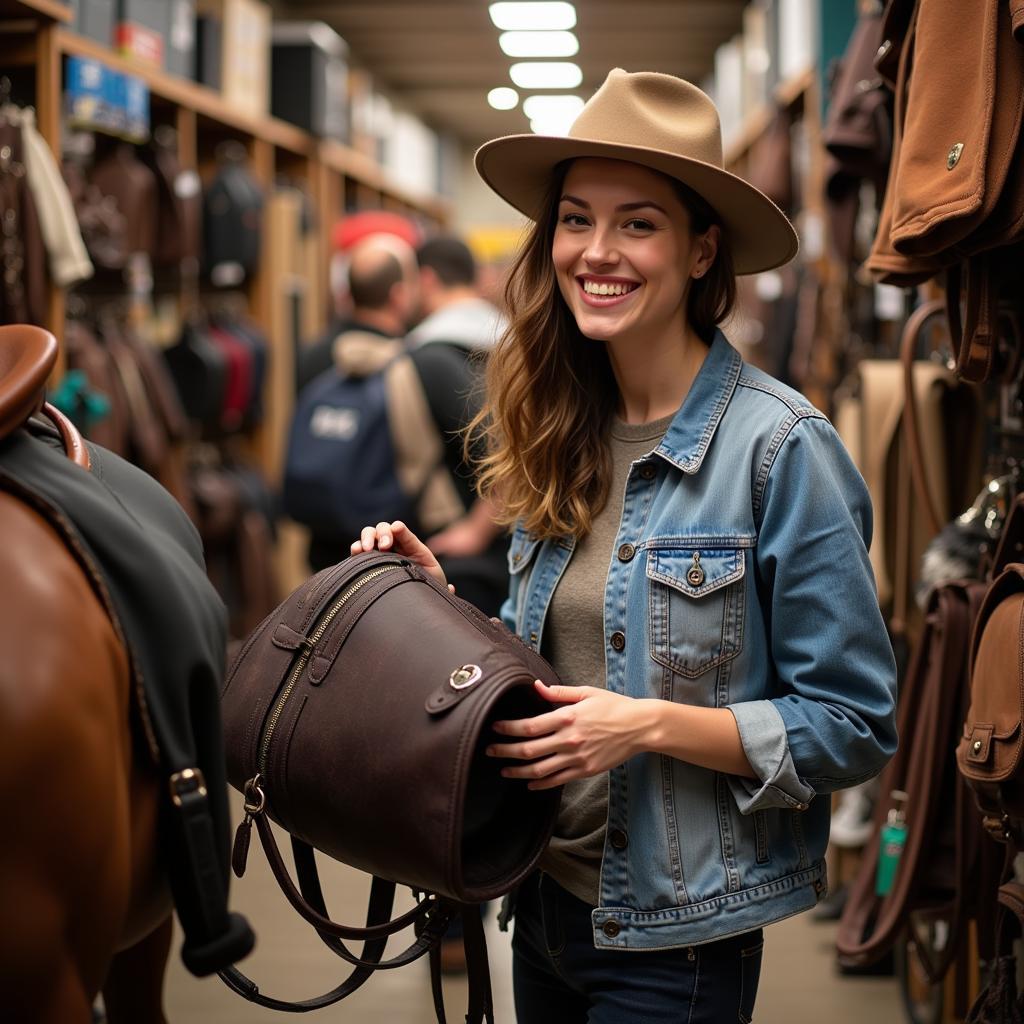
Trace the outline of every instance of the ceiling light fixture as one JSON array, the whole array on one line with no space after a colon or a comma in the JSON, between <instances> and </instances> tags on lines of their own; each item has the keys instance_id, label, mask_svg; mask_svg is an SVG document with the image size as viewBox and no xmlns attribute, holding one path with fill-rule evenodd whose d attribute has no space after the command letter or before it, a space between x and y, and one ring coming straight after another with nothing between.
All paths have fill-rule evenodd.
<instances>
[{"instance_id":1,"label":"ceiling light fixture","mask_svg":"<svg viewBox=\"0 0 1024 1024\"><path fill-rule=\"evenodd\" d=\"M584 105L584 101L579 97L571 95L557 95L553 96L529 96L523 102L523 111L530 120L531 131L539 134L564 136Z\"/></svg>"},{"instance_id":2,"label":"ceiling light fixture","mask_svg":"<svg viewBox=\"0 0 1024 1024\"><path fill-rule=\"evenodd\" d=\"M569 89L577 88L582 82L582 71L577 64L570 62L525 62L513 64L510 69L510 76L515 85L525 89L546 89L550 88Z\"/></svg>"},{"instance_id":3,"label":"ceiling light fixture","mask_svg":"<svg viewBox=\"0 0 1024 1024\"><path fill-rule=\"evenodd\" d=\"M567 135L572 123L573 118L552 118L548 119L533 119L529 122L531 131L535 134L549 136L563 137Z\"/></svg>"},{"instance_id":4,"label":"ceiling light fixture","mask_svg":"<svg viewBox=\"0 0 1024 1024\"><path fill-rule=\"evenodd\" d=\"M492 22L501 30L564 30L576 27L576 14L573 4L566 2L499 2L490 4L489 10Z\"/></svg>"},{"instance_id":5,"label":"ceiling light fixture","mask_svg":"<svg viewBox=\"0 0 1024 1024\"><path fill-rule=\"evenodd\" d=\"M487 101L492 108L499 110L513 110L518 104L519 100L519 96L516 90L509 87L499 87L490 90L487 96Z\"/></svg>"},{"instance_id":6,"label":"ceiling light fixture","mask_svg":"<svg viewBox=\"0 0 1024 1024\"><path fill-rule=\"evenodd\" d=\"M578 52L579 44L574 34L567 31L504 31L499 37L499 46L507 56L521 58L544 57L572 57Z\"/></svg>"}]
</instances>

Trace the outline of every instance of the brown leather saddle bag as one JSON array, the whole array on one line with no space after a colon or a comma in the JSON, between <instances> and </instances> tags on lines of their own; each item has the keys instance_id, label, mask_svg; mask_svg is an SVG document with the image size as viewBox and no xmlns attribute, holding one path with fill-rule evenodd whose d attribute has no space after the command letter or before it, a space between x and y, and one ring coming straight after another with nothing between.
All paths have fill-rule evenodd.
<instances>
[{"instance_id":1,"label":"brown leather saddle bag","mask_svg":"<svg viewBox=\"0 0 1024 1024\"><path fill-rule=\"evenodd\" d=\"M1024 564L1010 563L988 589L976 623L972 642L971 699L956 752L959 771L973 792L987 832L998 841L1005 842L1018 850L1024 847L1024 659Z\"/></svg>"},{"instance_id":2,"label":"brown leather saddle bag","mask_svg":"<svg viewBox=\"0 0 1024 1024\"><path fill-rule=\"evenodd\" d=\"M246 795L247 818L239 828L233 861L237 874L242 872L253 821L271 864L291 903L337 954L357 968L345 984L317 999L294 1005L264 997L235 970L221 974L231 987L248 998L281 1009L310 1009L339 1000L378 968L396 967L431 952L437 1014L442 1021L437 947L451 917L465 907L506 894L534 868L551 835L561 791L530 791L523 781L501 777L503 762L485 755L495 720L529 717L551 709L533 690L534 678L557 681L548 663L509 631L448 591L417 566L397 554L376 552L355 556L312 577L273 612L248 638L229 672L221 700L229 781ZM312 849L376 876L367 929L338 926L326 916ZM470 978L470 1021L491 1016L480 913L473 905L463 916ZM278 852L268 818L291 833L300 887L296 891ZM382 963L383 939L408 925L416 925L417 938L405 952ZM411 912L388 921L395 883L412 887L421 900ZM348 938L368 942L361 956L352 955L338 940Z\"/></svg>"}]
</instances>

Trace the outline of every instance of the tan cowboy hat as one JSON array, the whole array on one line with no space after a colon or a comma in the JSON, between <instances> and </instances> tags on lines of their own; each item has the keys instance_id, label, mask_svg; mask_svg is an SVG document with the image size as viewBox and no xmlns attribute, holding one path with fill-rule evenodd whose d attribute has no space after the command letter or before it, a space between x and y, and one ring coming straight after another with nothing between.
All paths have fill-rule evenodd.
<instances>
[{"instance_id":1,"label":"tan cowboy hat","mask_svg":"<svg viewBox=\"0 0 1024 1024\"><path fill-rule=\"evenodd\" d=\"M674 76L652 72L631 73L615 68L581 111L566 136L515 135L498 138L483 145L475 155L476 168L485 182L505 200L535 221L543 213L542 206L555 166L565 160L583 157L601 157L638 163L677 179L702 196L718 212L732 243L736 274L753 274L787 263L798 251L797 233L781 210L763 193L723 168L721 133L717 110L709 97L695 86Z\"/></svg>"}]
</instances>

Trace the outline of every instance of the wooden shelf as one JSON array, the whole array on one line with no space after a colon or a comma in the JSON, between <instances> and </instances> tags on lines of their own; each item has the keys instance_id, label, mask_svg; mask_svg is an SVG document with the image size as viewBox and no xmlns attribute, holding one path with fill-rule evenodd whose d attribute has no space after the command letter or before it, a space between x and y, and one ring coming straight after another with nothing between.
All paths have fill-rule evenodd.
<instances>
[{"instance_id":1,"label":"wooden shelf","mask_svg":"<svg viewBox=\"0 0 1024 1024\"><path fill-rule=\"evenodd\" d=\"M365 185L395 198L409 206L423 211L441 221L447 220L451 213L450 204L441 198L419 195L391 182L382 168L366 155L334 141L324 140L319 143L319 158L326 166L345 176L359 181Z\"/></svg>"},{"instance_id":2,"label":"wooden shelf","mask_svg":"<svg viewBox=\"0 0 1024 1024\"><path fill-rule=\"evenodd\" d=\"M436 219L445 220L451 215L448 204L437 197L417 195L392 182L381 168L370 158L337 142L319 140L287 122L270 116L256 117L234 108L217 92L207 87L120 56L101 44L62 28L57 35L59 49L64 54L94 59L118 71L136 76L145 82L154 96L193 111L201 117L262 140L291 154L319 160L334 171L358 181Z\"/></svg>"},{"instance_id":3,"label":"wooden shelf","mask_svg":"<svg viewBox=\"0 0 1024 1024\"><path fill-rule=\"evenodd\" d=\"M239 131L259 137L285 150L309 156L314 152L314 140L303 131L279 119L255 117L231 107L216 91L186 79L120 56L105 45L62 28L58 34L58 46L63 54L93 59L117 71L135 76L145 82L152 94L170 102L194 110L197 114Z\"/></svg>"},{"instance_id":4,"label":"wooden shelf","mask_svg":"<svg viewBox=\"0 0 1024 1024\"><path fill-rule=\"evenodd\" d=\"M69 24L72 20L72 11L68 5L57 0L0 0L0 18L42 18L47 20Z\"/></svg>"},{"instance_id":5,"label":"wooden shelf","mask_svg":"<svg viewBox=\"0 0 1024 1024\"><path fill-rule=\"evenodd\" d=\"M816 69L808 68L803 72L779 84L774 91L772 102L754 110L748 115L736 136L729 142L724 151L724 164L727 168L736 164L748 151L767 129L778 109L786 109L801 99L814 83Z\"/></svg>"}]
</instances>

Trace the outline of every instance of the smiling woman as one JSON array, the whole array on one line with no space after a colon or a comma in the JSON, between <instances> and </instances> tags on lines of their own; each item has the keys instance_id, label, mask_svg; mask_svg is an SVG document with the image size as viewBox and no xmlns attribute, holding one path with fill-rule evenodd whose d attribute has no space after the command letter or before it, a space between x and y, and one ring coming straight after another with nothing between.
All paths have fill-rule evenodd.
<instances>
[{"instance_id":1,"label":"smiling woman","mask_svg":"<svg viewBox=\"0 0 1024 1024\"><path fill-rule=\"evenodd\" d=\"M877 774L894 750L895 668L867 557L872 517L867 491L830 424L804 397L743 362L718 327L733 306L736 274L764 271L793 257L797 238L786 218L763 194L723 169L718 113L701 90L669 75L613 71L564 137L514 136L491 141L477 153L477 168L492 188L534 220L508 283L509 328L489 359L487 404L473 425L489 442L480 486L514 530L508 559L512 586L501 617L530 646L546 655L565 686L535 685L552 709L535 717L497 722L488 755L509 760L502 774L537 790L565 785L556 831L536 876L522 884L515 910L514 987L518 1019L531 1024L751 1021L760 970L763 926L812 907L824 893L831 792ZM389 547L437 570L428 550L406 531L364 529L360 548Z\"/></svg>"}]
</instances>

